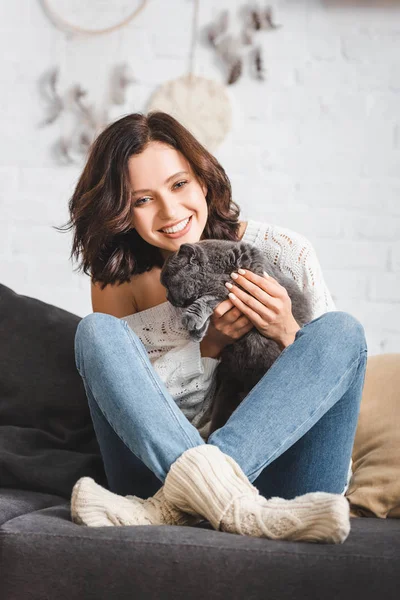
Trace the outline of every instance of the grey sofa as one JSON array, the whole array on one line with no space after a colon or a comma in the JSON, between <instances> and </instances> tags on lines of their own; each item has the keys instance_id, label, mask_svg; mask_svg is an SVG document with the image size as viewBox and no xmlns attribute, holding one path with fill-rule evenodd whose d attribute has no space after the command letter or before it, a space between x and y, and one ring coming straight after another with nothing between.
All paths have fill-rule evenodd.
<instances>
[{"instance_id":1,"label":"grey sofa","mask_svg":"<svg viewBox=\"0 0 400 600\"><path fill-rule=\"evenodd\" d=\"M338 545L275 541L215 531L207 521L193 527L155 526L89 528L71 523L69 500L73 485L80 476L88 475L107 488L101 457L92 426L82 381L75 367L73 341L79 317L59 308L22 295L0 283L0 600L144 599L157 598L190 599L194 598L259 599L278 600L295 599L353 600L355 594L366 600L381 597L388 600L400 597L400 519L352 518L352 530L344 544ZM146 497L152 493L154 475L144 466L131 493Z\"/></svg>"}]
</instances>

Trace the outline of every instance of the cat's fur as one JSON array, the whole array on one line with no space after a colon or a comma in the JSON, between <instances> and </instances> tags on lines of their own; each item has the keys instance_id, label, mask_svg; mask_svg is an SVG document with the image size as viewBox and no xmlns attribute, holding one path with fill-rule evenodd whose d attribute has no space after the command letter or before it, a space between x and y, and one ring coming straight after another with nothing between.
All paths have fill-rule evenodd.
<instances>
[{"instance_id":1,"label":"cat's fur","mask_svg":"<svg viewBox=\"0 0 400 600\"><path fill-rule=\"evenodd\" d=\"M286 288L292 304L292 313L300 328L312 319L312 308L309 294L301 291L295 281L290 277L283 275L281 271L267 259L257 247L247 242L223 240L204 240L191 244L182 244L179 250L168 257L162 268L160 280L167 290L167 300L174 306L182 308L182 321L192 340L201 341L206 334L212 314L216 306L226 299L229 292L224 283L229 282L234 283L229 275L240 268L247 269L262 277L264 270ZM216 377L217 387L213 401L210 434L215 430L223 426L236 408L272 365L282 351L277 342L262 335L254 326L249 332L222 350L220 363L217 368Z\"/></svg>"}]
</instances>

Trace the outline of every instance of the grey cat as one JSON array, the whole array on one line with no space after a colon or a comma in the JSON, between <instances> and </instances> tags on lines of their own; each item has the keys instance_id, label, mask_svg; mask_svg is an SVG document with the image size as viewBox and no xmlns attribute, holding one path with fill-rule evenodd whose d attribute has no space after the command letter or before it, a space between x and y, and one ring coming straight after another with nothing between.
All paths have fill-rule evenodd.
<instances>
[{"instance_id":1,"label":"grey cat","mask_svg":"<svg viewBox=\"0 0 400 600\"><path fill-rule=\"evenodd\" d=\"M167 290L167 300L174 306L182 308L182 323L189 333L191 339L201 341L206 334L213 311L217 305L227 298L229 291L225 286L226 281L232 282L230 274L239 268L248 269L261 277L265 271L285 287L292 302L292 313L300 328L312 319L312 306L309 294L301 291L293 279L282 274L276 266L271 263L256 246L243 241L215 240L202 240L192 244L186 243L166 259L161 272L160 281ZM240 403L273 364L282 351L277 342L262 335L254 326L249 332L222 350L216 373L216 392L213 400L210 433L223 426Z\"/></svg>"}]
</instances>

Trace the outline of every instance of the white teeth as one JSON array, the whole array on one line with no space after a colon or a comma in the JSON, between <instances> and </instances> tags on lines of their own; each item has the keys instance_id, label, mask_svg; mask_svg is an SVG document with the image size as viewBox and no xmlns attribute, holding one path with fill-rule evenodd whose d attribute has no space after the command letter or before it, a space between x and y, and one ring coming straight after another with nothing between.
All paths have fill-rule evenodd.
<instances>
[{"instance_id":1,"label":"white teeth","mask_svg":"<svg viewBox=\"0 0 400 600\"><path fill-rule=\"evenodd\" d=\"M186 226L189 221L190 217L189 218L181 222L181 223L174 227L164 229L160 230L167 233L174 233L183 230Z\"/></svg>"}]
</instances>

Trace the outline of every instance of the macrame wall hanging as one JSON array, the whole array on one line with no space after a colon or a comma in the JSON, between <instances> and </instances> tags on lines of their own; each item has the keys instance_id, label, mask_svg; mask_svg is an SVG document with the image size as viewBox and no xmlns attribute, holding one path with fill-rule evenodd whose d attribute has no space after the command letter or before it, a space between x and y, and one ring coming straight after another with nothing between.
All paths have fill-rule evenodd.
<instances>
[{"instance_id":1,"label":"macrame wall hanging","mask_svg":"<svg viewBox=\"0 0 400 600\"><path fill-rule=\"evenodd\" d=\"M188 74L164 83L151 97L146 107L146 111L155 110L160 110L168 113L177 119L211 152L222 142L231 127L232 119L231 104L225 86L217 81L194 75L193 70L197 32L199 0L194 0L194 6L189 69Z\"/></svg>"},{"instance_id":2,"label":"macrame wall hanging","mask_svg":"<svg viewBox=\"0 0 400 600\"><path fill-rule=\"evenodd\" d=\"M209 151L213 152L221 144L232 125L232 110L226 86L216 81L195 75L193 66L198 30L198 18L199 0L194 0L192 32L189 69L187 74L161 85L151 97L145 110L161 110L167 112L182 122ZM81 163L96 135L112 120L109 116L110 106L99 111L85 101L87 93L79 84L74 84L63 94L58 89L58 68L54 67L43 74L39 81L39 90L48 112L40 126L52 125L64 112L73 117L73 124L68 135L64 134L57 140L52 149L53 156L59 164ZM207 43L218 55L227 73L226 85L233 85L243 74L244 53L248 51L252 76L261 81L265 80L261 49L253 44L254 33L261 30L269 31L281 27L273 24L271 7L261 9L257 2L247 2L238 11L243 25L239 37L228 32L230 14L225 9L207 29ZM74 0L40 0L45 13L53 23L70 37L76 35L95 35L106 34L124 26L134 18L146 5L147 0L136 1L136 6L132 8L133 1L119 0L111 3L105 0L96 0L97 20L90 19L86 25L82 25L83 14L87 14L88 3ZM128 63L120 63L113 68L110 78L110 103L116 105L125 105L128 86L137 82ZM124 15L115 23L115 14L118 7ZM56 7L60 10L68 5L69 13L57 12Z\"/></svg>"}]
</instances>

